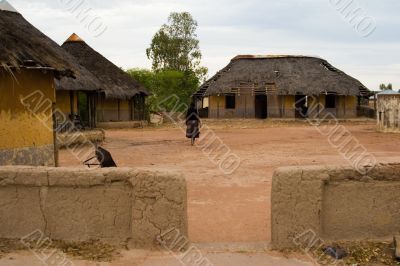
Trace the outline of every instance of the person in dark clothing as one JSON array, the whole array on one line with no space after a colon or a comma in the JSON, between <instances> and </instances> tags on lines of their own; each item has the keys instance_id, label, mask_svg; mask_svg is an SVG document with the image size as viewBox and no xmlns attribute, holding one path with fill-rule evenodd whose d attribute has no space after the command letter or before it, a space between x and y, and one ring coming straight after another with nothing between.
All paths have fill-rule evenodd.
<instances>
[{"instance_id":1,"label":"person in dark clothing","mask_svg":"<svg viewBox=\"0 0 400 266\"><path fill-rule=\"evenodd\" d=\"M191 103L186 115L186 124L187 126L186 137L191 139L191 144L194 145L196 139L200 137L200 128L199 130L200 120L199 115L194 103Z\"/></svg>"}]
</instances>

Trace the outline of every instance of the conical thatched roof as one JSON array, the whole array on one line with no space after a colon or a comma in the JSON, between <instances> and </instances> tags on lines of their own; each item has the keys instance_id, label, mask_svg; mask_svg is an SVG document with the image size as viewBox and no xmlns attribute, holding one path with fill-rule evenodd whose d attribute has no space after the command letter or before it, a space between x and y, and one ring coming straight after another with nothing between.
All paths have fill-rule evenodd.
<instances>
[{"instance_id":1,"label":"conical thatched roof","mask_svg":"<svg viewBox=\"0 0 400 266\"><path fill-rule=\"evenodd\" d=\"M102 85L100 81L90 72L82 66L78 65L80 70L76 75L75 73L75 78L63 77L59 80L55 80L56 88L57 90L74 91L101 91Z\"/></svg>"},{"instance_id":2,"label":"conical thatched roof","mask_svg":"<svg viewBox=\"0 0 400 266\"><path fill-rule=\"evenodd\" d=\"M97 79L82 67L80 64L76 63L74 58L70 55L56 43L49 38L24 19L22 15L17 12L6 1L2 1L0 8L0 67L9 70L22 68L39 69L47 69L55 71L55 77L60 78L63 76L74 78L75 77L82 77L78 83L80 87L96 89L98 85ZM72 80L69 82L74 82L72 79L62 78L66 80Z\"/></svg>"},{"instance_id":3,"label":"conical thatched roof","mask_svg":"<svg viewBox=\"0 0 400 266\"><path fill-rule=\"evenodd\" d=\"M232 59L229 64L201 86L199 90L193 96L205 96L215 94L236 92L243 88L251 88L254 92L258 93L262 92L269 93L268 87L273 87L272 93L283 95L293 95L298 94L311 95L315 95L327 93L335 93L339 95L369 95L369 90L362 83L334 67L325 60L316 57L281 55L283 56L263 56L241 55Z\"/></svg>"},{"instance_id":4,"label":"conical thatched roof","mask_svg":"<svg viewBox=\"0 0 400 266\"><path fill-rule=\"evenodd\" d=\"M128 74L97 52L83 41L80 37L73 33L71 36L62 46L65 50L76 58L77 62L87 69L99 79L102 85L102 89L108 98L128 99L139 93L150 95L145 88Z\"/></svg>"}]
</instances>

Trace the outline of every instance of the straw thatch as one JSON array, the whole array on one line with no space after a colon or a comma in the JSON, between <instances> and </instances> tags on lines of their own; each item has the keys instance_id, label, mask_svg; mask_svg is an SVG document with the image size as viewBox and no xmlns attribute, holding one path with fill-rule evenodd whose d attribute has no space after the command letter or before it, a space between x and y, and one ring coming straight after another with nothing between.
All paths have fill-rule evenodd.
<instances>
[{"instance_id":1,"label":"straw thatch","mask_svg":"<svg viewBox=\"0 0 400 266\"><path fill-rule=\"evenodd\" d=\"M14 11L0 10L0 66L9 71L22 68L37 69L46 69L54 71L56 79L58 79L64 76L72 78L62 78L69 82L76 83L77 87L86 88L97 89L99 84L96 78L92 75L76 62L74 58L70 55L56 43L49 38L24 19L22 15ZM73 81L74 77L80 77L80 81Z\"/></svg>"},{"instance_id":2,"label":"straw thatch","mask_svg":"<svg viewBox=\"0 0 400 266\"><path fill-rule=\"evenodd\" d=\"M107 98L125 99L129 99L138 94L149 95L149 94L145 88L128 74L108 60L88 45L74 33L62 46L65 50L74 56L79 63L87 69L99 79L102 85L102 90L105 94Z\"/></svg>"},{"instance_id":3,"label":"straw thatch","mask_svg":"<svg viewBox=\"0 0 400 266\"><path fill-rule=\"evenodd\" d=\"M101 83L92 73L82 66L78 64L79 72L75 72L78 74L75 74L75 78L63 77L59 80L55 80L56 90L73 91L101 91L102 85ZM75 58L71 58L71 60L75 60Z\"/></svg>"},{"instance_id":4,"label":"straw thatch","mask_svg":"<svg viewBox=\"0 0 400 266\"><path fill-rule=\"evenodd\" d=\"M204 96L222 93L227 93L238 92L242 88L251 89L256 92L264 91L264 93L269 93L269 90L279 95L297 95L295 94L310 95L327 94L331 93L341 95L357 95L359 96L368 95L369 91L365 86L355 79L334 67L325 60L320 58L303 56L263 56L241 55L232 59L229 64L201 86L194 96Z\"/></svg>"}]
</instances>

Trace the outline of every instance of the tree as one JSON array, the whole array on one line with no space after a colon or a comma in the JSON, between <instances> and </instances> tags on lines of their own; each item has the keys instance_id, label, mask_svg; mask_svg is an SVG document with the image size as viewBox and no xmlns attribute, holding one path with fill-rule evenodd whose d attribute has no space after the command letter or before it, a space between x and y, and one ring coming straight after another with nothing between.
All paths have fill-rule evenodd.
<instances>
[{"instance_id":1,"label":"tree","mask_svg":"<svg viewBox=\"0 0 400 266\"><path fill-rule=\"evenodd\" d=\"M388 85L382 84L380 84L379 89L383 91L386 90L393 90L392 85L390 82Z\"/></svg>"},{"instance_id":2,"label":"tree","mask_svg":"<svg viewBox=\"0 0 400 266\"><path fill-rule=\"evenodd\" d=\"M150 111L154 112L163 111L159 109L159 103L162 102L164 108L168 111L184 111L185 104L188 105L191 100L191 96L197 89L200 83L194 73L191 74L179 71L172 70L154 71L143 69L131 69L126 72L129 74L147 88L148 88L152 95L148 98L147 103ZM163 101L172 95L176 95L178 97L180 105L181 109L175 110L175 101L167 102Z\"/></svg>"},{"instance_id":3,"label":"tree","mask_svg":"<svg viewBox=\"0 0 400 266\"><path fill-rule=\"evenodd\" d=\"M186 12L178 13L173 11L168 18L168 23L161 26L160 30L154 35L150 46L146 51L147 56L152 62L152 67L154 71L179 71L185 73L195 73L196 77L201 81L206 77L208 71L207 68L200 66L202 55L199 46L199 41L197 38L196 30L198 25L190 13Z\"/></svg>"}]
</instances>

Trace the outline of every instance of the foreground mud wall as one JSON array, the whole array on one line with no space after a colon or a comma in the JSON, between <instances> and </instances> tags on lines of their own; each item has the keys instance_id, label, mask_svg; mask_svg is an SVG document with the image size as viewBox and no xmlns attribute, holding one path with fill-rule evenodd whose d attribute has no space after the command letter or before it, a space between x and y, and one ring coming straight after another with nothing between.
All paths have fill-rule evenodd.
<instances>
[{"instance_id":1,"label":"foreground mud wall","mask_svg":"<svg viewBox=\"0 0 400 266\"><path fill-rule=\"evenodd\" d=\"M400 165L378 165L364 176L352 168L332 167L290 167L278 169L274 174L272 184L271 214L272 218L272 245L277 249L298 247L300 240L306 240L310 243L315 242L329 242L343 240L389 239L400 232Z\"/></svg>"},{"instance_id":2,"label":"foreground mud wall","mask_svg":"<svg viewBox=\"0 0 400 266\"><path fill-rule=\"evenodd\" d=\"M165 174L122 168L107 170L99 169L93 170L64 168L26 167L10 167L0 167L0 238L22 238L38 230L53 239L71 241L83 241L91 239L96 239L115 244L125 244L132 248L155 248L160 245L156 238L173 229L183 237L187 237L187 217L186 184L183 177L175 174Z\"/></svg>"}]
</instances>

